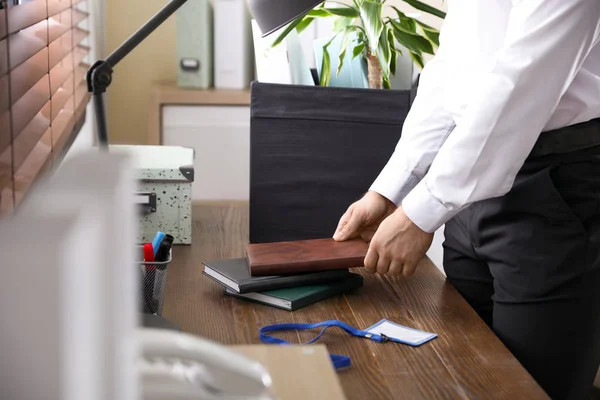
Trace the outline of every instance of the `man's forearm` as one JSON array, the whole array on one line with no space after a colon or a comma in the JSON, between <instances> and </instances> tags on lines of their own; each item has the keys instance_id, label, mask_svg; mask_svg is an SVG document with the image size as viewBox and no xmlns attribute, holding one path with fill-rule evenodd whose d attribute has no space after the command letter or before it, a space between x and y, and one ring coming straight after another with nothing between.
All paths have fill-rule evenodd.
<instances>
[{"instance_id":1,"label":"man's forearm","mask_svg":"<svg viewBox=\"0 0 600 400\"><path fill-rule=\"evenodd\" d=\"M401 136L393 154L388 161L385 167L369 189L379 193L398 205L402 200L424 177L440 147L444 142L453 126L453 121L444 104L444 95L448 71L447 64L447 43L452 40L452 16L450 12L441 31L440 46L436 55L425 67L421 75L417 95L412 105L402 129Z\"/></svg>"}]
</instances>

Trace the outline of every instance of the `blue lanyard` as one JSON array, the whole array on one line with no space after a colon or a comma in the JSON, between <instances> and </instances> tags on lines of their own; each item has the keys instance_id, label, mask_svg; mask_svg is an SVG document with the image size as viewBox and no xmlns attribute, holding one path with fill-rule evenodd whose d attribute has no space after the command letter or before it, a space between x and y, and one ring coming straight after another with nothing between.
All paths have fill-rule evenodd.
<instances>
[{"instance_id":1,"label":"blue lanyard","mask_svg":"<svg viewBox=\"0 0 600 400\"><path fill-rule=\"evenodd\" d=\"M282 345L290 345L291 343L276 337L266 335L266 333L279 331L294 330L305 330L319 328L323 328L316 337L305 344L311 344L317 341L329 327L337 327L341 328L348 333L354 336L367 338L380 343L388 341L388 338L384 335L375 334L354 328L343 322L336 320L331 320L313 324L286 323L288 324L276 324L263 327L259 331L259 338L262 342L266 343ZM350 366L350 357L341 355L331 354L329 355L336 370Z\"/></svg>"}]
</instances>

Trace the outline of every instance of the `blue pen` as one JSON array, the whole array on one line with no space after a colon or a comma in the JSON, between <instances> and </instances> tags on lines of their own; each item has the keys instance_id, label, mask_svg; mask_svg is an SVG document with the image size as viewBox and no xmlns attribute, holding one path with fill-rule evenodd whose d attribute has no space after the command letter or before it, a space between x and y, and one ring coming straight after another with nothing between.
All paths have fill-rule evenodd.
<instances>
[{"instance_id":1,"label":"blue pen","mask_svg":"<svg viewBox=\"0 0 600 400\"><path fill-rule=\"evenodd\" d=\"M154 252L155 257L160 246L160 244L164 238L165 237L165 233L159 231L155 236L152 242Z\"/></svg>"}]
</instances>

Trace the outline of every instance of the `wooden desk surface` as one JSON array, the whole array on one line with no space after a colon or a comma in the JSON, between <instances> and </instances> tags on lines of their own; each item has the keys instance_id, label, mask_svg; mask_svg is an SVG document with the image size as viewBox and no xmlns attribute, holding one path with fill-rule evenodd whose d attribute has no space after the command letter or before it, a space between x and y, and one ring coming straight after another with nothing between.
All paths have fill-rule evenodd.
<instances>
[{"instance_id":1,"label":"wooden desk surface","mask_svg":"<svg viewBox=\"0 0 600 400\"><path fill-rule=\"evenodd\" d=\"M224 296L222 287L203 275L201 261L238 257L242 257L248 238L248 204L218 204L194 206L193 245L175 247L169 271L163 315L181 326L184 331L226 344L258 344L258 329L264 325L287 322L313 323L336 318L358 328L365 328L383 318L415 328L437 333L439 337L417 348L395 343L381 344L348 335L340 330L330 329L318 343L326 344L330 352L351 356L352 367L338 373L347 399L539 399L548 398L538 385L429 260L424 260L412 278L391 278L366 274L364 287L354 292L340 296L291 312ZM316 332L284 332L280 336L292 342L301 343L313 338Z\"/></svg>"}]
</instances>

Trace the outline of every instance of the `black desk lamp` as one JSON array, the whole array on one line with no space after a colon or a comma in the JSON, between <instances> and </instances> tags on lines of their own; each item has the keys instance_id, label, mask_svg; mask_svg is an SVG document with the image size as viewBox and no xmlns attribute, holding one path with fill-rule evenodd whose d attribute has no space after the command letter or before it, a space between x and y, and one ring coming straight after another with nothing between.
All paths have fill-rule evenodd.
<instances>
[{"instance_id":1,"label":"black desk lamp","mask_svg":"<svg viewBox=\"0 0 600 400\"><path fill-rule=\"evenodd\" d=\"M188 0L172 0L137 31L131 36L126 41L104 60L100 60L94 63L88 71L86 77L88 90L93 96L94 108L96 120L97 135L100 148L104 150L108 149L108 136L105 109L103 95L106 91L112 80L112 73L115 66L142 42L167 19Z\"/></svg>"},{"instance_id":2,"label":"black desk lamp","mask_svg":"<svg viewBox=\"0 0 600 400\"><path fill-rule=\"evenodd\" d=\"M302 15L308 12L325 0L248 0L250 10L259 27L263 33L263 37L270 34Z\"/></svg>"},{"instance_id":3,"label":"black desk lamp","mask_svg":"<svg viewBox=\"0 0 600 400\"><path fill-rule=\"evenodd\" d=\"M113 69L117 64L133 50L167 19L188 0L172 0L160 11L104 60L100 60L94 63L88 71L86 77L88 90L93 96L98 141L101 149L106 150L108 146L108 135L105 108L103 96L111 82ZM305 13L324 1L308 0L248 0L250 11L257 22L264 36L268 35Z\"/></svg>"}]
</instances>

